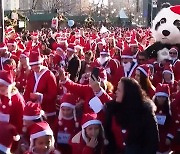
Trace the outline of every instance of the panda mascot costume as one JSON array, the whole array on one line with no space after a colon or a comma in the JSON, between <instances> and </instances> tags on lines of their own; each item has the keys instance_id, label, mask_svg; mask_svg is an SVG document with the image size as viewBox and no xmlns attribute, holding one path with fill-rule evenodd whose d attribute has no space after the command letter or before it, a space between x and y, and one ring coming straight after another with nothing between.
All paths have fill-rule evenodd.
<instances>
[{"instance_id":1,"label":"panda mascot costume","mask_svg":"<svg viewBox=\"0 0 180 154\"><path fill-rule=\"evenodd\" d=\"M152 35L155 39L155 43L150 46L145 50L147 57L147 58L151 59L152 58L160 58L161 61L163 57L168 57L168 51L173 47L177 47L178 51L180 52L180 5L174 6L170 6L164 5L165 7L160 10L156 16L153 21L151 30L152 34ZM180 53L179 55L180 58Z\"/></svg>"},{"instance_id":2,"label":"panda mascot costume","mask_svg":"<svg viewBox=\"0 0 180 154\"><path fill-rule=\"evenodd\" d=\"M154 19L152 23L151 31L153 36L156 42L145 49L145 53L147 57L147 59L151 59L155 61L153 64L154 66L154 74L155 74L152 80L154 81L152 81L155 87L158 83L162 83L162 73L164 69L164 66L168 63L173 65L173 69L174 75L176 80L180 80L180 60L177 58L180 58L180 5L172 6L169 5L171 4L166 3L162 5L162 8L158 13ZM173 48L177 50L177 55L176 60L170 59L172 58L169 51L169 50Z\"/></svg>"}]
</instances>

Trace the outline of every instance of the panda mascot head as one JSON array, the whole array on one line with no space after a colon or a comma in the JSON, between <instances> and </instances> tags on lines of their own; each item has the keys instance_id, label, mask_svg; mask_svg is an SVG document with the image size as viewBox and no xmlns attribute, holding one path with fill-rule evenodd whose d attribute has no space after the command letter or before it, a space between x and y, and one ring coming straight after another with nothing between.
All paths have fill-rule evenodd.
<instances>
[{"instance_id":1,"label":"panda mascot head","mask_svg":"<svg viewBox=\"0 0 180 154\"><path fill-rule=\"evenodd\" d=\"M170 49L175 46L175 47L179 48L178 49L180 53L180 5L176 5L178 6L172 6L166 7L161 9L153 20L151 29L152 35L155 39L155 43L147 48L145 51L149 59L152 58L157 58L157 60L161 61L164 59L168 59L169 55L169 49Z\"/></svg>"}]
</instances>

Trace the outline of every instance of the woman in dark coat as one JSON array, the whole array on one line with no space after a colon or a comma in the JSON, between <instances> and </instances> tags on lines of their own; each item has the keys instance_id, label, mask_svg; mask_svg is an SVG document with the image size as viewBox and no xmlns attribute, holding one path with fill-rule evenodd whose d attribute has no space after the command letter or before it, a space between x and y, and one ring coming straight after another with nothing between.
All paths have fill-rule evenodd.
<instances>
[{"instance_id":1,"label":"woman in dark coat","mask_svg":"<svg viewBox=\"0 0 180 154\"><path fill-rule=\"evenodd\" d=\"M158 143L158 129L155 117L154 110L155 112L155 107L152 102L145 97L141 88L137 81L133 79L127 78L122 78L119 83L116 93L116 100L106 104L106 119L105 128L106 136L109 141L109 143L106 154L118 154L117 149L118 149L114 134L117 134L112 131L112 119L115 118L117 124L124 130L126 130L127 134L125 139L125 147L123 153L128 154L156 154Z\"/></svg>"}]
</instances>

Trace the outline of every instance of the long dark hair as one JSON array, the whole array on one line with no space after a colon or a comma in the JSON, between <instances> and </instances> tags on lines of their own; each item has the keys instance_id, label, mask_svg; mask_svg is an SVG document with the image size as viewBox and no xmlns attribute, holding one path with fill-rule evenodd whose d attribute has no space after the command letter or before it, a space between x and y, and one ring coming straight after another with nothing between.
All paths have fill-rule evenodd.
<instances>
[{"instance_id":1,"label":"long dark hair","mask_svg":"<svg viewBox=\"0 0 180 154\"><path fill-rule=\"evenodd\" d=\"M171 117L170 105L170 101L169 98L166 98L166 99L163 105L161 107L158 103L157 97L156 96L154 102L158 109L159 107L163 112L164 113L165 113L167 117Z\"/></svg>"},{"instance_id":2,"label":"long dark hair","mask_svg":"<svg viewBox=\"0 0 180 154\"><path fill-rule=\"evenodd\" d=\"M131 78L130 78L125 77L121 78L120 82L122 82L124 91L124 95L120 104L119 102L119 109L120 109L116 114L116 116L115 116L118 123L122 123L120 124L124 127L127 127L131 122L141 118L145 111L148 111L144 108L149 108L147 109L151 112L155 109L153 105L153 102L150 100L148 98L137 81L135 79Z\"/></svg>"},{"instance_id":3,"label":"long dark hair","mask_svg":"<svg viewBox=\"0 0 180 154\"><path fill-rule=\"evenodd\" d=\"M142 89L147 93L145 94L148 94L148 90L152 87L152 84L149 78L145 75L143 75L145 74L140 71L140 83L138 84L140 84Z\"/></svg>"}]
</instances>

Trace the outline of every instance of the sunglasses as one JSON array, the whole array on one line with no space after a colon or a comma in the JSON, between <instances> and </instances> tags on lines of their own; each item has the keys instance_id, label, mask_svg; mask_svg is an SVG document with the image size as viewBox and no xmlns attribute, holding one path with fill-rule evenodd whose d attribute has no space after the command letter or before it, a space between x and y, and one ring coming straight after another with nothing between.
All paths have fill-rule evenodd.
<instances>
[{"instance_id":1,"label":"sunglasses","mask_svg":"<svg viewBox=\"0 0 180 154\"><path fill-rule=\"evenodd\" d=\"M169 54L173 55L177 55L177 52L169 52Z\"/></svg>"}]
</instances>

